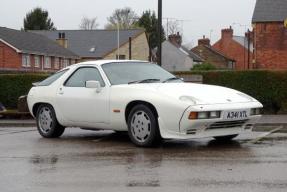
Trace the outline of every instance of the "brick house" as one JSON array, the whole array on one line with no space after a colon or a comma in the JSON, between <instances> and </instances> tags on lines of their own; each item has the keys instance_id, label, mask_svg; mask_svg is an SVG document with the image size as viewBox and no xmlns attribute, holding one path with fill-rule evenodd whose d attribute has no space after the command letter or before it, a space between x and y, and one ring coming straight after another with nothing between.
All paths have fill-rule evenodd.
<instances>
[{"instance_id":1,"label":"brick house","mask_svg":"<svg viewBox=\"0 0 287 192\"><path fill-rule=\"evenodd\" d=\"M81 57L81 61L85 61L103 59L117 59L118 57L121 59L148 60L150 56L150 51L146 34L144 30L140 29L131 29L127 30L120 30L119 35L119 55L118 52L118 30L66 30L44 31L30 31L34 33L43 35L47 37L52 40L57 42L64 47L67 48Z\"/></svg>"},{"instance_id":2,"label":"brick house","mask_svg":"<svg viewBox=\"0 0 287 192\"><path fill-rule=\"evenodd\" d=\"M252 38L251 39L252 34L250 32L245 34L245 36L234 36L233 31L232 27L225 29L222 30L221 35L221 39L215 43L212 47L213 48L218 51L222 53L226 56L232 59L236 62L235 67L236 70L244 70L252 68L253 49L253 45Z\"/></svg>"},{"instance_id":3,"label":"brick house","mask_svg":"<svg viewBox=\"0 0 287 192\"><path fill-rule=\"evenodd\" d=\"M287 69L287 0L257 0L252 20L254 33L255 47L254 62L255 60L254 68L263 69Z\"/></svg>"},{"instance_id":4,"label":"brick house","mask_svg":"<svg viewBox=\"0 0 287 192\"><path fill-rule=\"evenodd\" d=\"M203 62L209 63L215 66L216 68L221 69L234 69L235 65L235 61L232 59L226 56L222 53L213 48L210 43L210 39L203 37L203 38L198 40L198 45L190 50L192 51L202 58L205 61Z\"/></svg>"},{"instance_id":5,"label":"brick house","mask_svg":"<svg viewBox=\"0 0 287 192\"><path fill-rule=\"evenodd\" d=\"M44 36L28 32L20 31L3 27L0 27L0 70L19 71L55 71L72 64L76 63L79 58L76 54L62 47Z\"/></svg>"},{"instance_id":6,"label":"brick house","mask_svg":"<svg viewBox=\"0 0 287 192\"><path fill-rule=\"evenodd\" d=\"M203 61L200 57L191 51L186 48L186 47L182 46L182 38L180 34L178 33L179 34L174 34L169 36L169 39L163 42L162 45L162 67L167 70L172 72L179 71L190 71L192 67L196 64L201 64Z\"/></svg>"}]
</instances>

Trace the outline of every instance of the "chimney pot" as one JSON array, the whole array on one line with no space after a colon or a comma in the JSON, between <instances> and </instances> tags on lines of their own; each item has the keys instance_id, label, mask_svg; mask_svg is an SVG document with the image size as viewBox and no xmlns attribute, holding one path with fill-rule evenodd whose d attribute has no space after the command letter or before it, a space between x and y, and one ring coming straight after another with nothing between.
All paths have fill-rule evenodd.
<instances>
[{"instance_id":1,"label":"chimney pot","mask_svg":"<svg viewBox=\"0 0 287 192\"><path fill-rule=\"evenodd\" d=\"M204 34L203 39L199 39L198 41L198 45L201 46L201 45L206 46L211 46L210 43L210 39L205 37L205 36Z\"/></svg>"},{"instance_id":2,"label":"chimney pot","mask_svg":"<svg viewBox=\"0 0 287 192\"><path fill-rule=\"evenodd\" d=\"M233 30L231 26L230 27L226 29L222 29L222 39L229 38L229 39L233 37Z\"/></svg>"},{"instance_id":3,"label":"chimney pot","mask_svg":"<svg viewBox=\"0 0 287 192\"><path fill-rule=\"evenodd\" d=\"M179 33L178 31L177 34L168 35L170 36L168 38L170 42L176 46L180 47L182 43L182 38L180 34Z\"/></svg>"}]
</instances>

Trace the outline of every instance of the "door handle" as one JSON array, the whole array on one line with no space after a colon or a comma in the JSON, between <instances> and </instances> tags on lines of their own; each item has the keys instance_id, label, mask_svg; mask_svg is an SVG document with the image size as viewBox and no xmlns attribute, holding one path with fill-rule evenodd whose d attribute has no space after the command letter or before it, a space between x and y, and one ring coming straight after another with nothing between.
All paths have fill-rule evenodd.
<instances>
[{"instance_id":1,"label":"door handle","mask_svg":"<svg viewBox=\"0 0 287 192\"><path fill-rule=\"evenodd\" d=\"M61 88L60 88L58 93L61 95L65 94L64 93L63 89Z\"/></svg>"}]
</instances>

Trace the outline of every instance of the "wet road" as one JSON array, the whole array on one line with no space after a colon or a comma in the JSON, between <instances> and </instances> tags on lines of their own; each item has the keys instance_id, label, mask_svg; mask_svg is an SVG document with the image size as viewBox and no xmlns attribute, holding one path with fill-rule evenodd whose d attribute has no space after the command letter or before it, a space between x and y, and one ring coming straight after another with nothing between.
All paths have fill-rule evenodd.
<instances>
[{"instance_id":1,"label":"wet road","mask_svg":"<svg viewBox=\"0 0 287 192\"><path fill-rule=\"evenodd\" d=\"M165 141L159 148L149 149L137 148L129 142L127 135L108 132L94 132L75 129L68 129L62 138L50 140L41 138L34 128L0 128L0 191L6 192L15 191L43 192L48 191L70 192L99 191L180 191L217 191L221 192L228 191L254 191L287 191L287 135L280 135L280 137L270 137L257 144L253 144L247 141L251 136L244 136L233 142L224 145L208 139L184 142L178 141Z\"/></svg>"}]
</instances>

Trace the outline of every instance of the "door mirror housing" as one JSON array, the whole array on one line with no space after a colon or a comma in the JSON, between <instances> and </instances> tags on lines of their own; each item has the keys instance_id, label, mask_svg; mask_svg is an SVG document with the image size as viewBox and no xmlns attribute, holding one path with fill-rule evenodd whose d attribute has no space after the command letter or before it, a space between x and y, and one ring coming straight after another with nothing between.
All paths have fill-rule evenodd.
<instances>
[{"instance_id":1,"label":"door mirror housing","mask_svg":"<svg viewBox=\"0 0 287 192\"><path fill-rule=\"evenodd\" d=\"M98 94L101 90L101 85L99 81L86 81L86 88L95 89L96 89L96 91Z\"/></svg>"}]
</instances>

